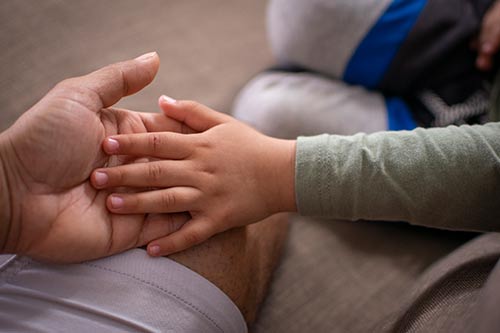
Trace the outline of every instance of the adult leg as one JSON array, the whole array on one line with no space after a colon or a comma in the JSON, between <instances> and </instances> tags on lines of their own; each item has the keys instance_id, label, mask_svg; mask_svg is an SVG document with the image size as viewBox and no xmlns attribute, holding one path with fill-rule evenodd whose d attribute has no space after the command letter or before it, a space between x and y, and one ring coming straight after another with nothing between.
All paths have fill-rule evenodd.
<instances>
[{"instance_id":1,"label":"adult leg","mask_svg":"<svg viewBox=\"0 0 500 333\"><path fill-rule=\"evenodd\" d=\"M169 257L208 279L226 293L238 307L249 325L255 321L259 307L266 295L267 288L271 280L271 276L280 258L283 246L286 238L288 226L288 219L287 214L279 214L270 217L263 221L241 228L231 230L215 236L206 242L180 253L172 255Z\"/></svg>"},{"instance_id":2,"label":"adult leg","mask_svg":"<svg viewBox=\"0 0 500 333\"><path fill-rule=\"evenodd\" d=\"M263 299L273 270L279 257L286 234L287 220L286 215L276 215L262 222L243 228L232 230L214 237L204 244L168 258L151 258L142 250L137 249L99 260L73 265L53 265L36 262L27 258L12 256L0 256L0 328L13 332L37 331L42 332L64 331L79 332L99 331L114 332L166 332L246 332L247 323L254 321L259 306Z\"/></svg>"}]
</instances>

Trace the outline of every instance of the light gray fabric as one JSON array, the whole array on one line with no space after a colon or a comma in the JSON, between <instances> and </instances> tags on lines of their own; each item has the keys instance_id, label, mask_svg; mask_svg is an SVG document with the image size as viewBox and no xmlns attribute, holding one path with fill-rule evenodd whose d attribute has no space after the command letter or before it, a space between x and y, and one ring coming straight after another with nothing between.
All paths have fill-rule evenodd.
<instances>
[{"instance_id":1,"label":"light gray fabric","mask_svg":"<svg viewBox=\"0 0 500 333\"><path fill-rule=\"evenodd\" d=\"M313 135L325 133L336 134L350 134L360 132L371 133L387 129L387 113L384 99L382 95L374 92L368 91L361 87L353 87L342 82L307 73L264 72L249 82L237 97L233 110L233 116L255 127L263 133L277 137L293 139L301 135Z\"/></svg>"},{"instance_id":2,"label":"light gray fabric","mask_svg":"<svg viewBox=\"0 0 500 333\"><path fill-rule=\"evenodd\" d=\"M366 0L362 1L342 0L271 0L268 10L268 33L272 49L279 62L286 64L292 64L299 65L336 78L341 78L354 51L367 33L390 4L391 0Z\"/></svg>"},{"instance_id":3,"label":"light gray fabric","mask_svg":"<svg viewBox=\"0 0 500 333\"><path fill-rule=\"evenodd\" d=\"M51 265L36 262L28 258L2 256L3 264L0 268L0 330L12 332L184 332L247 332L246 323L236 305L220 290L205 278L167 258L150 258L145 251L137 249L100 260L72 265Z\"/></svg>"},{"instance_id":4,"label":"light gray fabric","mask_svg":"<svg viewBox=\"0 0 500 333\"><path fill-rule=\"evenodd\" d=\"M490 123L483 126L468 126L427 129L417 129L413 131L375 133L370 135L361 134L349 137L325 135L298 139L296 159L296 184L297 206L301 214L351 220L359 219L401 221L433 227L463 230L500 231L500 123ZM377 195L371 194L376 189Z\"/></svg>"}]
</instances>

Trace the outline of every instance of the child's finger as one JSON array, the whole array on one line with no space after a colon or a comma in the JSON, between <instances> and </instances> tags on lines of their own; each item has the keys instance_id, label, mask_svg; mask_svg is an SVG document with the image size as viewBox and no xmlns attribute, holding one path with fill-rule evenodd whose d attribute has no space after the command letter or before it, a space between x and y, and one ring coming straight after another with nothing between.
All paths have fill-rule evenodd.
<instances>
[{"instance_id":1,"label":"child's finger","mask_svg":"<svg viewBox=\"0 0 500 333\"><path fill-rule=\"evenodd\" d=\"M166 96L161 96L159 100L159 105L162 110L167 116L187 125L188 127L200 132L205 131L215 126L233 120L230 116L213 110L204 105L194 101L178 101Z\"/></svg>"},{"instance_id":2,"label":"child's finger","mask_svg":"<svg viewBox=\"0 0 500 333\"><path fill-rule=\"evenodd\" d=\"M218 232L217 227L213 225L210 220L202 218L196 218L186 223L179 231L178 231L166 237L153 241L148 244L148 253L152 256L164 256L185 250L201 243L207 240Z\"/></svg>"},{"instance_id":3,"label":"child's finger","mask_svg":"<svg viewBox=\"0 0 500 333\"><path fill-rule=\"evenodd\" d=\"M113 155L151 156L166 159L182 159L190 155L194 148L193 135L186 135L168 132L159 132L157 133L146 133L122 135L118 135L106 138L103 143L103 147L106 153Z\"/></svg>"},{"instance_id":4,"label":"child's finger","mask_svg":"<svg viewBox=\"0 0 500 333\"><path fill-rule=\"evenodd\" d=\"M498 51L500 44L500 26L499 22L500 14L500 7L497 3L493 8L492 7L484 19L479 37L478 57L476 62L479 69L484 70L488 70L492 68L493 62L493 55Z\"/></svg>"},{"instance_id":5,"label":"child's finger","mask_svg":"<svg viewBox=\"0 0 500 333\"><path fill-rule=\"evenodd\" d=\"M93 172L91 176L91 183L95 188L100 189L125 186L130 187L161 187L184 186L188 186L192 185L193 175L192 169L186 165L190 162L183 161L163 160L144 163L137 163L108 168L98 169Z\"/></svg>"},{"instance_id":6,"label":"child's finger","mask_svg":"<svg viewBox=\"0 0 500 333\"><path fill-rule=\"evenodd\" d=\"M173 187L173 188L137 193L119 193L108 195L107 206L111 212L119 214L163 213L178 213L192 210L201 194L200 190L190 187Z\"/></svg>"},{"instance_id":7,"label":"child's finger","mask_svg":"<svg viewBox=\"0 0 500 333\"><path fill-rule=\"evenodd\" d=\"M139 234L137 242L136 241L137 246L141 246L145 245L159 237L164 237L173 233L179 230L186 222L190 220L190 217L188 213L176 213L172 214L149 214L144 223L142 232Z\"/></svg>"}]
</instances>

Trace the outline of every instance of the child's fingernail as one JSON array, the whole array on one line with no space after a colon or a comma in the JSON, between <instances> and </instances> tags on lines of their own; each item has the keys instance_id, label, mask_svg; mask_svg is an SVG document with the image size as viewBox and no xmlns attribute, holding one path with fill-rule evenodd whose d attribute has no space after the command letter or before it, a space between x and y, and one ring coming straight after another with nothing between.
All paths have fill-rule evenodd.
<instances>
[{"instance_id":1,"label":"child's fingernail","mask_svg":"<svg viewBox=\"0 0 500 333\"><path fill-rule=\"evenodd\" d=\"M102 172L96 172L95 175L95 181L96 185L101 186L103 186L107 184L109 178L107 174Z\"/></svg>"},{"instance_id":2,"label":"child's fingernail","mask_svg":"<svg viewBox=\"0 0 500 333\"><path fill-rule=\"evenodd\" d=\"M160 252L160 246L156 245L151 245L153 246L149 246L149 254L152 256L158 256Z\"/></svg>"},{"instance_id":3,"label":"child's fingernail","mask_svg":"<svg viewBox=\"0 0 500 333\"><path fill-rule=\"evenodd\" d=\"M111 204L112 208L117 209L122 208L124 204L124 202L123 198L116 196L111 196Z\"/></svg>"},{"instance_id":4,"label":"child's fingernail","mask_svg":"<svg viewBox=\"0 0 500 333\"><path fill-rule=\"evenodd\" d=\"M493 50L493 46L489 43L484 43L481 48L482 52L489 53L491 53Z\"/></svg>"},{"instance_id":5,"label":"child's fingernail","mask_svg":"<svg viewBox=\"0 0 500 333\"><path fill-rule=\"evenodd\" d=\"M177 101L174 99L168 96L164 95L163 95L160 97L161 101L162 101L169 104L175 104Z\"/></svg>"},{"instance_id":6,"label":"child's fingernail","mask_svg":"<svg viewBox=\"0 0 500 333\"><path fill-rule=\"evenodd\" d=\"M119 143L116 139L110 138L108 138L106 142L106 145L107 151L113 153L113 152L117 152L119 148Z\"/></svg>"}]
</instances>

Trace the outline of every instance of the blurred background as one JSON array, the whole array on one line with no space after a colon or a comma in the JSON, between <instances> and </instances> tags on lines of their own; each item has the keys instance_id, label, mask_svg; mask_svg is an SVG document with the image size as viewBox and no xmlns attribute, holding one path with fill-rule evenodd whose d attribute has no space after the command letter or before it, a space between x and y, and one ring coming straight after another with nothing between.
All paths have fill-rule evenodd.
<instances>
[{"instance_id":1,"label":"blurred background","mask_svg":"<svg viewBox=\"0 0 500 333\"><path fill-rule=\"evenodd\" d=\"M161 58L160 70L154 82L144 90L120 102L118 106L141 111L157 111L156 100L162 93L177 98L197 100L221 111L229 112L232 101L238 90L255 74L273 63L266 39L265 26L266 0L211 0L189 1L159 0L138 1L130 0L91 0L73 1L51 0L1 0L0 8L0 131L7 128L59 81L68 77L82 75L105 65L137 56L150 51L157 51Z\"/></svg>"}]
</instances>

